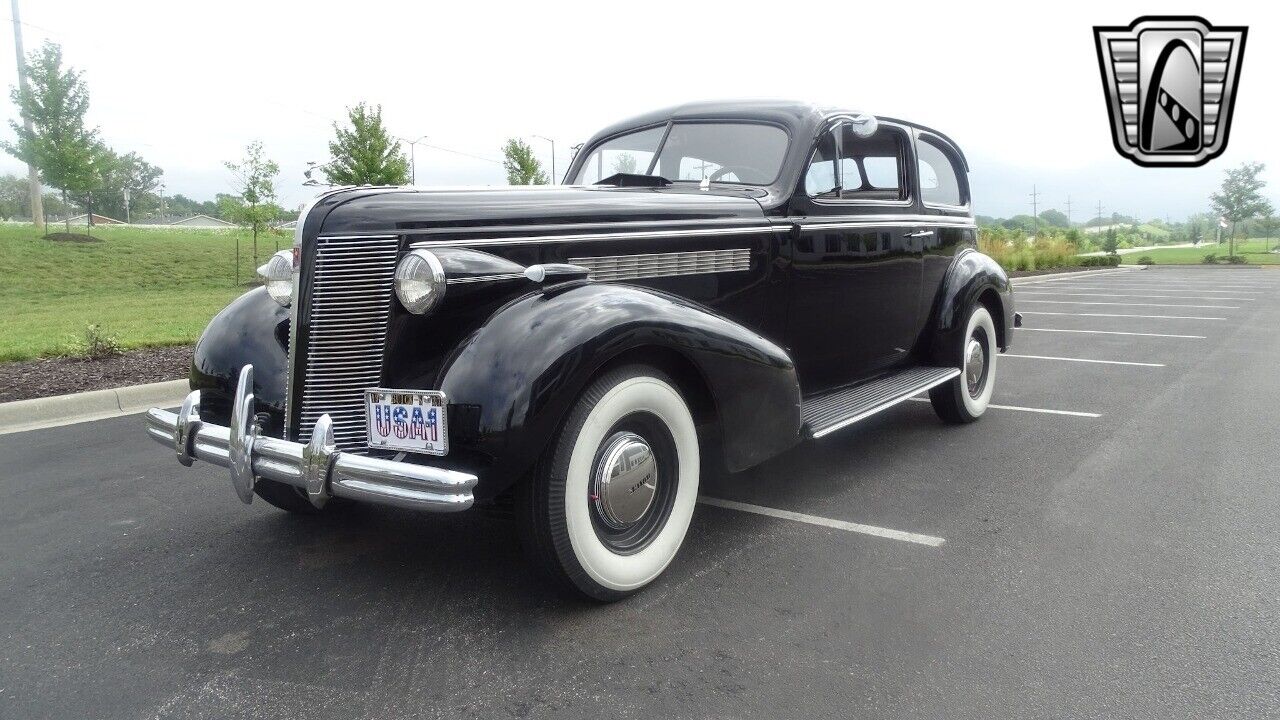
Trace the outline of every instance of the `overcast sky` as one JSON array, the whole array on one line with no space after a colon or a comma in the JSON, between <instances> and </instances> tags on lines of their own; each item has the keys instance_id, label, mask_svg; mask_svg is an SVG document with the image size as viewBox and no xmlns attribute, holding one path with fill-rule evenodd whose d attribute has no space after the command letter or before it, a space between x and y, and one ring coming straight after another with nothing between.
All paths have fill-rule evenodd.
<instances>
[{"instance_id":1,"label":"overcast sky","mask_svg":"<svg viewBox=\"0 0 1280 720\"><path fill-rule=\"evenodd\" d=\"M283 205L295 206L313 193L300 183L307 160L325 161L331 122L358 100L381 104L391 132L410 139L425 135L434 147L417 146L418 184L503 184L499 149L507 137L524 136L549 164L549 145L534 134L556 139L558 172L564 172L571 146L606 124L644 111L690 100L785 96L914 120L947 132L970 157L976 212L1004 216L1028 211L1033 182L1042 194L1040 206L1064 209L1070 195L1076 220L1094 215L1098 200L1110 211L1177 218L1203 210L1224 169L1250 159L1268 162L1269 193L1280 207L1280 96L1274 88L1280 61L1275 32L1280 13L1275 2L1160 2L1160 13L1204 15L1212 24L1247 24L1250 30L1228 150L1200 169L1145 169L1119 157L1112 146L1091 28L1094 24L1124 25L1155 8L1152 3L800 2L759 4L743 2L542 3L438 2L102 2L98 0L20 0L27 51L47 39L62 44L67 62L83 71L91 92L90 121L117 152L136 151L165 170L166 191L204 200L233 189L222 162L237 158L248 140L260 139L283 170L277 181ZM12 39L6 24L1 59L5 84L16 83ZM4 154L0 172L22 172L23 166ZM17 115L10 103L2 102L6 119Z\"/></svg>"}]
</instances>

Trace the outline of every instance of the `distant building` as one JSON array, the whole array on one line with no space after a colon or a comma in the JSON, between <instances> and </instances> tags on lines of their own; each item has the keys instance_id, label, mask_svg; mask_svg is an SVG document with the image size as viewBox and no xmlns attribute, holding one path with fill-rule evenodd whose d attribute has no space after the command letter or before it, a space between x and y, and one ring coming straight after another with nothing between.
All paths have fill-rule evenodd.
<instances>
[{"instance_id":1,"label":"distant building","mask_svg":"<svg viewBox=\"0 0 1280 720\"><path fill-rule=\"evenodd\" d=\"M203 214L198 214L169 224L173 226L192 227L221 228L228 228L235 227L234 223L229 222Z\"/></svg>"},{"instance_id":2,"label":"distant building","mask_svg":"<svg viewBox=\"0 0 1280 720\"><path fill-rule=\"evenodd\" d=\"M127 224L123 221L94 213L92 216L92 222L96 225L122 225ZM87 223L88 214L80 214L69 219L69 223L78 224Z\"/></svg>"}]
</instances>

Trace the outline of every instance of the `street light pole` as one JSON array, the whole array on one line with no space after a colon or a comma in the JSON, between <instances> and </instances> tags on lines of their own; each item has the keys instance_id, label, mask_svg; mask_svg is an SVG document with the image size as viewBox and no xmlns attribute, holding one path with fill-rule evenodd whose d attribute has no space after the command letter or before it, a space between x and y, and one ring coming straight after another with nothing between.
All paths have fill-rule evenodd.
<instances>
[{"instance_id":1,"label":"street light pole","mask_svg":"<svg viewBox=\"0 0 1280 720\"><path fill-rule=\"evenodd\" d=\"M411 150L411 185L416 185L416 144L426 139L429 137L425 135L411 141L405 138L399 138L401 142L408 144Z\"/></svg>"},{"instance_id":2,"label":"street light pole","mask_svg":"<svg viewBox=\"0 0 1280 720\"><path fill-rule=\"evenodd\" d=\"M551 171L552 175L551 180L551 184L554 185L558 184L558 179L556 171L555 142L553 139L536 134L531 137L544 140L550 143L551 149Z\"/></svg>"}]
</instances>

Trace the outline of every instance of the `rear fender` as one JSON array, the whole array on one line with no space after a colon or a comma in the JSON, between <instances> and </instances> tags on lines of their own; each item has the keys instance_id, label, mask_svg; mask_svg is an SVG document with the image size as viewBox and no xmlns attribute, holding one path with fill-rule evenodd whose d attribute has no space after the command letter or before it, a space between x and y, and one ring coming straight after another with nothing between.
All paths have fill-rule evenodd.
<instances>
[{"instance_id":1,"label":"rear fender","mask_svg":"<svg viewBox=\"0 0 1280 720\"><path fill-rule=\"evenodd\" d=\"M976 250L964 249L953 261L936 295L926 338L926 353L935 364L950 362L957 342L956 335L964 331L969 309L987 293L993 293L999 305L992 314L998 330L1000 348L1006 350L1012 338L1013 318L1012 285L1004 269L990 257Z\"/></svg>"}]
</instances>

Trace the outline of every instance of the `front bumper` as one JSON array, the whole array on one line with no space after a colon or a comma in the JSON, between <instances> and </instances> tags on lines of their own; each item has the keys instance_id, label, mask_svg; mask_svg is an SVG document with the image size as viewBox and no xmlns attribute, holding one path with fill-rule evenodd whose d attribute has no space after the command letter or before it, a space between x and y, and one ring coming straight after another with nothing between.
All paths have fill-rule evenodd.
<instances>
[{"instance_id":1,"label":"front bumper","mask_svg":"<svg viewBox=\"0 0 1280 720\"><path fill-rule=\"evenodd\" d=\"M341 452L336 449L329 417L325 414L316 424L309 443L302 444L262 435L255 416L251 364L241 370L232 408L230 428L203 422L199 415L199 391L191 392L177 414L153 407L145 416L148 436L175 450L179 463L189 466L198 459L229 468L233 487L243 503L252 502L254 485L260 478L284 483L301 489L316 507L322 507L329 498L337 497L427 511L448 512L465 510L474 503L475 475L435 467Z\"/></svg>"}]
</instances>

